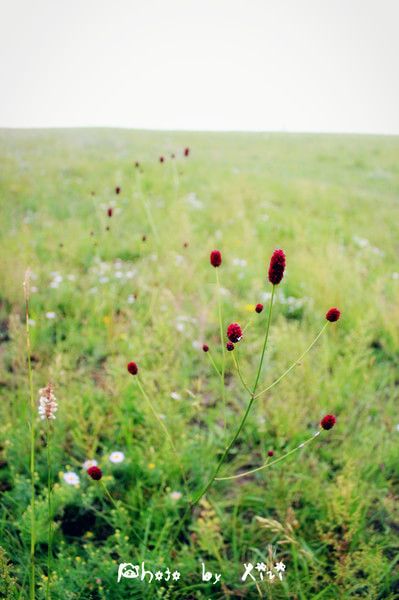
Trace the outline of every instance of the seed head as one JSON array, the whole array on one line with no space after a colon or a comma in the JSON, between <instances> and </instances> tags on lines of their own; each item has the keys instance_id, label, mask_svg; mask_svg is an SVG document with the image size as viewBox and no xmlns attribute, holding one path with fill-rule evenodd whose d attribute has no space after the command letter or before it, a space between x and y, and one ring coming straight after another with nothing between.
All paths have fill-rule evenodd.
<instances>
[{"instance_id":1,"label":"seed head","mask_svg":"<svg viewBox=\"0 0 399 600\"><path fill-rule=\"evenodd\" d=\"M87 469L87 473L92 479L97 481L101 479L102 477L102 470L97 466L92 466Z\"/></svg>"},{"instance_id":2,"label":"seed head","mask_svg":"<svg viewBox=\"0 0 399 600\"><path fill-rule=\"evenodd\" d=\"M262 312L263 310L263 305L264 304L258 303L255 308L255 310L258 314Z\"/></svg>"},{"instance_id":3,"label":"seed head","mask_svg":"<svg viewBox=\"0 0 399 600\"><path fill-rule=\"evenodd\" d=\"M239 342L242 337L242 331L240 325L237 323L233 323L228 326L227 331L227 336L230 341L234 343L235 343Z\"/></svg>"},{"instance_id":4,"label":"seed head","mask_svg":"<svg viewBox=\"0 0 399 600\"><path fill-rule=\"evenodd\" d=\"M132 361L128 363L127 368L128 372L132 375L137 375L138 373L138 368L137 364L133 361Z\"/></svg>"},{"instance_id":5,"label":"seed head","mask_svg":"<svg viewBox=\"0 0 399 600\"><path fill-rule=\"evenodd\" d=\"M215 268L220 266L222 262L222 256L220 251L218 250L213 250L210 254L210 262L213 267L215 267Z\"/></svg>"},{"instance_id":6,"label":"seed head","mask_svg":"<svg viewBox=\"0 0 399 600\"><path fill-rule=\"evenodd\" d=\"M333 415L329 414L325 416L324 416L320 423L321 427L326 430L329 430L333 428L336 422L336 417Z\"/></svg>"},{"instance_id":7,"label":"seed head","mask_svg":"<svg viewBox=\"0 0 399 600\"><path fill-rule=\"evenodd\" d=\"M226 343L226 347L227 351L233 351L235 347L233 343L230 341Z\"/></svg>"},{"instance_id":8,"label":"seed head","mask_svg":"<svg viewBox=\"0 0 399 600\"><path fill-rule=\"evenodd\" d=\"M268 275L269 280L274 286L280 283L283 277L286 264L286 260L285 253L280 249L276 249L271 257Z\"/></svg>"},{"instance_id":9,"label":"seed head","mask_svg":"<svg viewBox=\"0 0 399 600\"><path fill-rule=\"evenodd\" d=\"M48 384L45 388L40 389L40 393L38 413L39 413L41 419L43 420L47 419L48 420L52 419L53 420L56 418L55 413L58 409L58 405L55 398L52 385Z\"/></svg>"},{"instance_id":10,"label":"seed head","mask_svg":"<svg viewBox=\"0 0 399 600\"><path fill-rule=\"evenodd\" d=\"M341 313L339 309L335 307L333 307L328 310L326 314L326 319L331 322L335 322L339 320Z\"/></svg>"}]
</instances>

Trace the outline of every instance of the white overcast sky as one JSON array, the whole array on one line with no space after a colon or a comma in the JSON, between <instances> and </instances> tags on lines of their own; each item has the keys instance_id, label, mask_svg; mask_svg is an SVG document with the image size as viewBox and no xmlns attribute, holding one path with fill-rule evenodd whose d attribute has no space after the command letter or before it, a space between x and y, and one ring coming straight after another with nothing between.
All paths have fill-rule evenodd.
<instances>
[{"instance_id":1,"label":"white overcast sky","mask_svg":"<svg viewBox=\"0 0 399 600\"><path fill-rule=\"evenodd\" d=\"M0 127L109 126L160 129L225 130L266 130L399 133L399 0L0 0Z\"/></svg>"}]
</instances>

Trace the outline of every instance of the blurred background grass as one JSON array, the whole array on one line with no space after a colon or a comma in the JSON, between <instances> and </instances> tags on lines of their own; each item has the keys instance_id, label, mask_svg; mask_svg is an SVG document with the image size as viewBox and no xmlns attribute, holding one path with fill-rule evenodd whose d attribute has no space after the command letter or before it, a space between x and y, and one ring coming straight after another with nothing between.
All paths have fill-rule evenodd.
<instances>
[{"instance_id":1,"label":"blurred background grass","mask_svg":"<svg viewBox=\"0 0 399 600\"><path fill-rule=\"evenodd\" d=\"M267 598L399 598L398 330L398 241L399 141L397 137L279 134L182 133L99 130L0 131L0 136L1 243L0 350L2 369L0 484L2 491L0 532L3 597L26 598L29 546L29 412L22 281L28 266L33 272L30 316L35 391L52 380L60 407L54 429L55 576L52 587L53 598L259 598L254 582L241 583L244 562L266 561L270 549L287 567L283 583L259 585ZM263 389L297 358L323 325L325 312L331 305L342 309L342 319L328 329L315 348L287 378L256 403L245 428L222 471L226 475L262 464L271 448L277 457L309 437L327 411L337 415L337 426L294 457L252 477L213 484L203 503L189 515L185 514L188 497L205 485L247 402L230 357L227 363L227 412L224 416L219 382L200 346L208 342L216 361L220 361L215 274L209 263L209 251L218 247L223 255L221 277L224 323L253 321L238 349L244 377L253 382L267 316L253 314L253 304L268 301L267 263L275 246L284 248L288 265L275 308L269 346L260 384ZM40 424L37 445L39 599L46 572L46 468L44 440ZM179 568L182 580L163 586L124 579L117 585L117 563L145 560L147 568ZM146 388L175 441L187 474L190 489L185 488L175 456L125 367L129 360L137 361ZM82 470L82 462L91 457L99 462L112 495L130 506L117 512ZM222 587L200 583L202 558L209 569L222 573ZM79 487L68 486L58 474L73 469L82 479ZM114 449L125 453L125 462L114 466L107 458ZM190 146L190 157L183 158L183 147ZM173 533L186 515L177 539Z\"/></svg>"}]
</instances>

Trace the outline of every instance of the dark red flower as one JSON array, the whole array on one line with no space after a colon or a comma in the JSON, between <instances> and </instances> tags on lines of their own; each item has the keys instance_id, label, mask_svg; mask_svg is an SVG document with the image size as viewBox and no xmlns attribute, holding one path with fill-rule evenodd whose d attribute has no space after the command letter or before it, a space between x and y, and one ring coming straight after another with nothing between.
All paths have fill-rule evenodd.
<instances>
[{"instance_id":1,"label":"dark red flower","mask_svg":"<svg viewBox=\"0 0 399 600\"><path fill-rule=\"evenodd\" d=\"M333 415L329 414L329 415L324 416L320 423L321 427L326 430L328 430L332 429L336 422L336 417Z\"/></svg>"},{"instance_id":2,"label":"dark red flower","mask_svg":"<svg viewBox=\"0 0 399 600\"><path fill-rule=\"evenodd\" d=\"M263 310L263 304L259 303L258 303L255 308L255 310L257 313L261 313Z\"/></svg>"},{"instance_id":3,"label":"dark red flower","mask_svg":"<svg viewBox=\"0 0 399 600\"><path fill-rule=\"evenodd\" d=\"M107 210L107 214L109 218L111 218L113 214L113 208L108 208Z\"/></svg>"},{"instance_id":4,"label":"dark red flower","mask_svg":"<svg viewBox=\"0 0 399 600\"><path fill-rule=\"evenodd\" d=\"M227 351L233 351L235 347L233 343L229 341L229 342L226 343L226 347Z\"/></svg>"},{"instance_id":5,"label":"dark red flower","mask_svg":"<svg viewBox=\"0 0 399 600\"><path fill-rule=\"evenodd\" d=\"M268 456L270 457L274 456L274 452L273 450L269 450L267 453Z\"/></svg>"},{"instance_id":6,"label":"dark red flower","mask_svg":"<svg viewBox=\"0 0 399 600\"><path fill-rule=\"evenodd\" d=\"M97 481L101 479L102 477L102 471L99 467L95 466L94 466L87 468L87 473L92 479Z\"/></svg>"},{"instance_id":7,"label":"dark red flower","mask_svg":"<svg viewBox=\"0 0 399 600\"><path fill-rule=\"evenodd\" d=\"M132 361L128 363L127 368L128 372L132 375L137 375L138 371L138 367L136 363L133 361Z\"/></svg>"},{"instance_id":8,"label":"dark red flower","mask_svg":"<svg viewBox=\"0 0 399 600\"><path fill-rule=\"evenodd\" d=\"M276 249L271 257L268 275L269 280L274 286L280 283L283 277L284 272L286 264L286 260L285 253L280 249Z\"/></svg>"},{"instance_id":9,"label":"dark red flower","mask_svg":"<svg viewBox=\"0 0 399 600\"><path fill-rule=\"evenodd\" d=\"M184 156L187 157L189 156L190 151L189 147L186 147L184 150Z\"/></svg>"},{"instance_id":10,"label":"dark red flower","mask_svg":"<svg viewBox=\"0 0 399 600\"><path fill-rule=\"evenodd\" d=\"M173 152L171 155L172 160L173 159L175 159L175 155Z\"/></svg>"},{"instance_id":11,"label":"dark red flower","mask_svg":"<svg viewBox=\"0 0 399 600\"><path fill-rule=\"evenodd\" d=\"M163 163L165 159L164 160L164 156L160 156L159 158L159 162L162 163Z\"/></svg>"},{"instance_id":12,"label":"dark red flower","mask_svg":"<svg viewBox=\"0 0 399 600\"><path fill-rule=\"evenodd\" d=\"M215 268L220 266L222 262L222 256L220 251L218 250L213 250L210 254L210 261L211 265L215 267Z\"/></svg>"},{"instance_id":13,"label":"dark red flower","mask_svg":"<svg viewBox=\"0 0 399 600\"><path fill-rule=\"evenodd\" d=\"M147 238L147 237L144 233L142 236L142 241L145 242L146 242Z\"/></svg>"},{"instance_id":14,"label":"dark red flower","mask_svg":"<svg viewBox=\"0 0 399 600\"><path fill-rule=\"evenodd\" d=\"M337 322L340 317L341 313L339 309L335 307L333 307L328 310L326 314L326 319L331 322Z\"/></svg>"},{"instance_id":15,"label":"dark red flower","mask_svg":"<svg viewBox=\"0 0 399 600\"><path fill-rule=\"evenodd\" d=\"M209 346L207 344L203 344L202 349L204 352L208 352L209 350Z\"/></svg>"},{"instance_id":16,"label":"dark red flower","mask_svg":"<svg viewBox=\"0 0 399 600\"><path fill-rule=\"evenodd\" d=\"M119 193L120 195L121 189L118 185L115 189L115 193L118 195Z\"/></svg>"},{"instance_id":17,"label":"dark red flower","mask_svg":"<svg viewBox=\"0 0 399 600\"><path fill-rule=\"evenodd\" d=\"M242 331L240 325L237 323L233 323L228 326L227 331L227 336L230 341L234 343L235 343L239 342L242 337Z\"/></svg>"},{"instance_id":18,"label":"dark red flower","mask_svg":"<svg viewBox=\"0 0 399 600\"><path fill-rule=\"evenodd\" d=\"M135 163L135 168L139 168L140 164L137 160Z\"/></svg>"}]
</instances>

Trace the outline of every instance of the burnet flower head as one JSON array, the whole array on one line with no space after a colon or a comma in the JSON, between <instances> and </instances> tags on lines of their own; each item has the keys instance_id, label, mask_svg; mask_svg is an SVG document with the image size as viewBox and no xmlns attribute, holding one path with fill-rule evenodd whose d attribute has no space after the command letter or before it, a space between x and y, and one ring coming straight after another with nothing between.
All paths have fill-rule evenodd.
<instances>
[{"instance_id":1,"label":"burnet flower head","mask_svg":"<svg viewBox=\"0 0 399 600\"><path fill-rule=\"evenodd\" d=\"M52 385L50 383L44 388L40 389L40 394L38 412L42 420L48 420L56 418L55 413L58 409L58 405L55 398Z\"/></svg>"}]
</instances>

